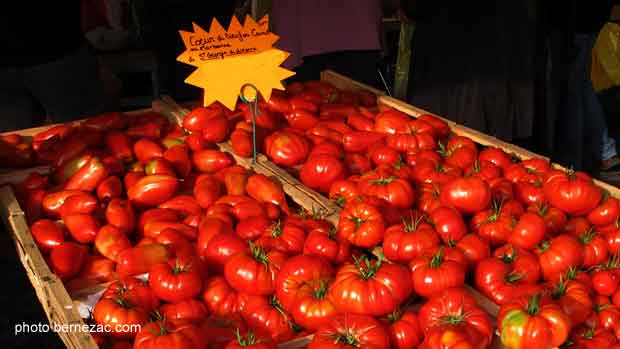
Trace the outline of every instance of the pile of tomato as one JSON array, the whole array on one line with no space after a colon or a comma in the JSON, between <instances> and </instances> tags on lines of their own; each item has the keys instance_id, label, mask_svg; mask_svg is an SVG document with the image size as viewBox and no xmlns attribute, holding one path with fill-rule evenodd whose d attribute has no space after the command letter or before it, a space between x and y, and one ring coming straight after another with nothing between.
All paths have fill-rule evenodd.
<instances>
[{"instance_id":1,"label":"pile of tomato","mask_svg":"<svg viewBox=\"0 0 620 349\"><path fill-rule=\"evenodd\" d=\"M544 159L518 160L498 148L482 148L467 137L452 135L446 122L427 114L414 119L398 111L376 105L376 97L364 92L344 92L322 81L292 84L255 107L240 103L233 112L218 104L194 108L183 121L184 130L153 112L131 116L110 112L79 123L54 127L35 136L28 147L36 160L50 165L53 170L47 177L34 172L14 187L33 236L51 269L71 291L108 283L87 321L113 329L110 333L92 333L101 348L272 348L296 338L313 335L307 348L365 348L482 349L490 347L496 334L507 349L584 348L615 348L620 337L620 253L620 202L597 187L585 173L556 170ZM229 141L236 156L252 157L254 138L259 152L342 207L336 227L320 213L299 209L287 197L277 181L237 165L230 154L220 151L216 143ZM500 307L495 320L479 303L481 293ZM6 143L25 144L17 135L10 135Z\"/></svg>"}]
</instances>

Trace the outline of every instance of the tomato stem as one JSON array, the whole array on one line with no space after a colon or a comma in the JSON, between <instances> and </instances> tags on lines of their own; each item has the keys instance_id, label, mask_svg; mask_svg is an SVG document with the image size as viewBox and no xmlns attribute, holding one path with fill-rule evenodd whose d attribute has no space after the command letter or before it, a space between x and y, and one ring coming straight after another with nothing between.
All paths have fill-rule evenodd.
<instances>
[{"instance_id":1,"label":"tomato stem","mask_svg":"<svg viewBox=\"0 0 620 349\"><path fill-rule=\"evenodd\" d=\"M443 256L443 252L441 248L440 248L436 254L432 256L430 263L430 267L436 269L434 268L439 268L442 264L444 260Z\"/></svg>"},{"instance_id":2,"label":"tomato stem","mask_svg":"<svg viewBox=\"0 0 620 349\"><path fill-rule=\"evenodd\" d=\"M249 246L252 253L254 259L263 264L266 269L268 268L268 258L267 253L264 249L259 246L254 245L253 241L249 241Z\"/></svg>"},{"instance_id":3,"label":"tomato stem","mask_svg":"<svg viewBox=\"0 0 620 349\"><path fill-rule=\"evenodd\" d=\"M260 343L255 337L254 333L251 330L247 332L247 334L245 338L241 335L240 330L241 329L237 328L236 327L235 332L236 339L239 345L243 347L254 345Z\"/></svg>"},{"instance_id":4,"label":"tomato stem","mask_svg":"<svg viewBox=\"0 0 620 349\"><path fill-rule=\"evenodd\" d=\"M281 224L282 223L278 220L277 222L273 224L270 228L270 232L272 237L276 238L282 235L283 231Z\"/></svg>"},{"instance_id":5,"label":"tomato stem","mask_svg":"<svg viewBox=\"0 0 620 349\"><path fill-rule=\"evenodd\" d=\"M367 280L373 278L376 274L382 263L382 259L380 257L373 265L367 256L357 257L353 256L355 266L357 267L359 272L362 279Z\"/></svg>"},{"instance_id":6,"label":"tomato stem","mask_svg":"<svg viewBox=\"0 0 620 349\"><path fill-rule=\"evenodd\" d=\"M526 307L526 312L531 315L535 315L539 313L540 307L540 302L541 296L540 294L536 294L531 298Z\"/></svg>"},{"instance_id":7,"label":"tomato stem","mask_svg":"<svg viewBox=\"0 0 620 349\"><path fill-rule=\"evenodd\" d=\"M394 176L389 176L391 177L384 178L380 178L372 181L373 184L380 185L387 185L394 181L397 178Z\"/></svg>"},{"instance_id":8,"label":"tomato stem","mask_svg":"<svg viewBox=\"0 0 620 349\"><path fill-rule=\"evenodd\" d=\"M349 219L354 222L356 232L364 222L365 224L365 221L361 218L353 216L349 217Z\"/></svg>"},{"instance_id":9,"label":"tomato stem","mask_svg":"<svg viewBox=\"0 0 620 349\"><path fill-rule=\"evenodd\" d=\"M526 275L523 273L515 273L514 271L509 273L508 273L505 278L505 281L510 284L511 284L523 278Z\"/></svg>"},{"instance_id":10,"label":"tomato stem","mask_svg":"<svg viewBox=\"0 0 620 349\"><path fill-rule=\"evenodd\" d=\"M597 233L592 226L589 229L582 234L579 238L580 242L585 245L586 244L588 244L596 237Z\"/></svg>"},{"instance_id":11,"label":"tomato stem","mask_svg":"<svg viewBox=\"0 0 620 349\"><path fill-rule=\"evenodd\" d=\"M328 288L329 280L321 280L318 288L313 291L314 300L315 299L320 300L324 299L327 294Z\"/></svg>"}]
</instances>

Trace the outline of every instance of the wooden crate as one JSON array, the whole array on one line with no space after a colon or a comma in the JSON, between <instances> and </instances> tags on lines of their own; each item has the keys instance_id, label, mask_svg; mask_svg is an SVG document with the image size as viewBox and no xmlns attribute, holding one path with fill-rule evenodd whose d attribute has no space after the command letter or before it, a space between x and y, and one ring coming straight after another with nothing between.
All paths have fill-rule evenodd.
<instances>
[{"instance_id":1,"label":"wooden crate","mask_svg":"<svg viewBox=\"0 0 620 349\"><path fill-rule=\"evenodd\" d=\"M83 323L76 309L86 296L96 293L106 285L100 285L92 289L82 290L70 296L60 281L49 269L31 236L22 211L19 207L9 186L0 188L0 207L6 224L13 237L21 260L50 322L67 323ZM337 224L341 209L334 203L315 191L305 187L294 177L268 160L264 155L259 155L256 164L250 159L233 155L239 164L256 172L277 178L290 198L305 209L319 212L332 223ZM387 96L383 92L350 79L332 71L324 71L321 79L328 82L343 90L368 90L378 95L378 104L392 107L414 117L424 114L433 114ZM447 120L453 133L469 137L479 144L498 147L522 159L542 156ZM189 110L178 105L168 97L153 102L153 110L169 117L171 121L179 123ZM60 334L64 343L70 348L97 348L89 333L66 333ZM498 306L470 286L470 291L482 306L494 319L498 311ZM0 183L14 182L25 178L32 169L0 174ZM310 337L303 337L281 345L281 348L300 348L306 345ZM620 191L616 188L600 181L595 182L615 196L620 198ZM24 136L30 136L50 126L39 128L17 131ZM219 144L220 150L233 154L229 143ZM49 172L49 168L42 167L34 169L41 172ZM494 347L500 347L497 337ZM554 163L557 168L562 167Z\"/></svg>"}]
</instances>

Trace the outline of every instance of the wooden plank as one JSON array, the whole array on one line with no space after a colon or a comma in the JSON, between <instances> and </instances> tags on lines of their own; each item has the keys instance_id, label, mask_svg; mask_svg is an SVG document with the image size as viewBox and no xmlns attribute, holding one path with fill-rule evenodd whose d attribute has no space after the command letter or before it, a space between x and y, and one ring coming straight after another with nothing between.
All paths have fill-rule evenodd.
<instances>
[{"instance_id":1,"label":"wooden plank","mask_svg":"<svg viewBox=\"0 0 620 349\"><path fill-rule=\"evenodd\" d=\"M39 249L33 239L28 227L24 214L17 201L10 186L6 185L0 188L0 214L12 237L16 246L16 250L22 264L48 319L51 324L73 324L81 330L82 321L61 281L52 273ZM68 348L97 348L95 343L90 333L76 332L58 332L60 337Z\"/></svg>"},{"instance_id":2,"label":"wooden plank","mask_svg":"<svg viewBox=\"0 0 620 349\"><path fill-rule=\"evenodd\" d=\"M364 90L368 91L376 95L381 96L385 95L385 91L379 90L375 88L351 79L343 75L331 70L326 70L321 72L321 80L330 82L331 84L340 89L349 91Z\"/></svg>"}]
</instances>

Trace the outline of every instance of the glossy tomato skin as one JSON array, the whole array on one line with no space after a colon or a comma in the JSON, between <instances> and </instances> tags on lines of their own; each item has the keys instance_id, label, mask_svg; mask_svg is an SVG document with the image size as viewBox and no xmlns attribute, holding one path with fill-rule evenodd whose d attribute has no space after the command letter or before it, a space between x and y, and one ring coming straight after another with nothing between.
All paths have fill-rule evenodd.
<instances>
[{"instance_id":1,"label":"glossy tomato skin","mask_svg":"<svg viewBox=\"0 0 620 349\"><path fill-rule=\"evenodd\" d=\"M487 346L491 342L493 334L493 327L487 313L477 305L476 299L463 288L451 288L432 296L420 309L418 313L419 321L426 336L436 327L442 324L443 320L450 318L458 318L462 319L458 323L471 327L480 333L480 343L483 348Z\"/></svg>"},{"instance_id":2,"label":"glossy tomato skin","mask_svg":"<svg viewBox=\"0 0 620 349\"><path fill-rule=\"evenodd\" d=\"M347 172L346 167L342 161L335 157L330 155L317 155L308 159L303 166L300 172L300 179L302 183L313 189L315 189L324 193L328 193L331 186L335 181L345 179Z\"/></svg>"},{"instance_id":3,"label":"glossy tomato skin","mask_svg":"<svg viewBox=\"0 0 620 349\"><path fill-rule=\"evenodd\" d=\"M331 229L331 230L318 227L310 231L304 243L303 252L306 255L318 256L324 258L333 263L343 263L351 258L351 247L349 241L338 240L336 236L336 230Z\"/></svg>"},{"instance_id":4,"label":"glossy tomato skin","mask_svg":"<svg viewBox=\"0 0 620 349\"><path fill-rule=\"evenodd\" d=\"M202 286L202 276L199 269L199 265L195 259L190 257L177 257L166 262L157 264L150 268L149 273L149 284L158 298L172 303L184 301L192 298L200 293Z\"/></svg>"},{"instance_id":5,"label":"glossy tomato skin","mask_svg":"<svg viewBox=\"0 0 620 349\"><path fill-rule=\"evenodd\" d=\"M466 266L457 261L446 258L442 248L439 248L435 251L427 251L426 255L412 260L409 265L411 273L414 291L418 294L427 297L449 288L463 286L465 277Z\"/></svg>"},{"instance_id":6,"label":"glossy tomato skin","mask_svg":"<svg viewBox=\"0 0 620 349\"><path fill-rule=\"evenodd\" d=\"M620 204L616 198L608 197L603 199L601 203L595 208L587 214L587 219L593 224L597 226L603 226L611 224L615 222L620 216Z\"/></svg>"},{"instance_id":7,"label":"glossy tomato skin","mask_svg":"<svg viewBox=\"0 0 620 349\"><path fill-rule=\"evenodd\" d=\"M148 312L142 308L138 307L125 298L118 297L116 298L103 298L98 301L93 310L93 317L97 324L108 326L112 329L112 335L119 338L131 338L137 335L138 331L135 326L136 325L141 327L148 322ZM125 331L117 327L119 325L124 325ZM128 328L133 329L132 331L127 331ZM134 325L134 328L129 326Z\"/></svg>"},{"instance_id":8,"label":"glossy tomato skin","mask_svg":"<svg viewBox=\"0 0 620 349\"><path fill-rule=\"evenodd\" d=\"M426 335L423 343L418 347L421 349L451 349L455 348L470 349L482 349L486 347L483 346L484 340L482 336L477 330L470 326L465 324L456 325L444 324L432 328Z\"/></svg>"},{"instance_id":9,"label":"glossy tomato skin","mask_svg":"<svg viewBox=\"0 0 620 349\"><path fill-rule=\"evenodd\" d=\"M571 172L567 174L560 171L553 170L548 174L543 187L545 195L549 201L551 205L558 208L571 215L583 215L588 213L597 207L602 197L602 193L601 189L594 185L591 179L585 175Z\"/></svg>"},{"instance_id":10,"label":"glossy tomato skin","mask_svg":"<svg viewBox=\"0 0 620 349\"><path fill-rule=\"evenodd\" d=\"M295 166L303 163L306 159L310 150L310 144L304 137L291 132L283 131L276 131L268 136L265 140L265 151L267 156L275 163L282 166L289 167Z\"/></svg>"},{"instance_id":11,"label":"glossy tomato skin","mask_svg":"<svg viewBox=\"0 0 620 349\"><path fill-rule=\"evenodd\" d=\"M484 259L489 257L491 252L489 242L485 239L475 234L467 234L461 239L456 243L456 248L462 251L468 262L468 266L471 267L476 265Z\"/></svg>"},{"instance_id":12,"label":"glossy tomato skin","mask_svg":"<svg viewBox=\"0 0 620 349\"><path fill-rule=\"evenodd\" d=\"M149 175L141 178L127 190L127 195L129 200L140 207L153 207L163 203L172 197L178 189L179 184L176 177L165 175Z\"/></svg>"},{"instance_id":13,"label":"glossy tomato skin","mask_svg":"<svg viewBox=\"0 0 620 349\"><path fill-rule=\"evenodd\" d=\"M313 339L308 346L308 349L347 349L352 347L344 337L350 337L352 342L357 343L356 348L365 349L372 349L389 348L390 344L389 339L389 335L383 326L376 320L369 316L364 315L344 314L340 314L331 319L328 326L322 328L317 331ZM336 341L335 339L341 339Z\"/></svg>"},{"instance_id":14,"label":"glossy tomato skin","mask_svg":"<svg viewBox=\"0 0 620 349\"><path fill-rule=\"evenodd\" d=\"M44 251L49 251L63 243L65 240L65 234L60 224L55 221L48 219L41 219L36 221L30 226L30 230L35 241L39 247Z\"/></svg>"},{"instance_id":15,"label":"glossy tomato skin","mask_svg":"<svg viewBox=\"0 0 620 349\"><path fill-rule=\"evenodd\" d=\"M475 278L475 284L478 289L497 304L504 304L515 298L542 292L542 287L532 283L528 283L521 281L524 276L515 272L511 265L497 258L490 258L480 262L476 267Z\"/></svg>"},{"instance_id":16,"label":"glossy tomato skin","mask_svg":"<svg viewBox=\"0 0 620 349\"><path fill-rule=\"evenodd\" d=\"M557 304L550 302L541 304L538 296L518 298L503 305L500 309L498 316L498 329L502 343L509 349L518 349L522 348L535 349L540 349L558 346L565 342L568 337L570 329L570 319L561 309Z\"/></svg>"},{"instance_id":17,"label":"glossy tomato skin","mask_svg":"<svg viewBox=\"0 0 620 349\"><path fill-rule=\"evenodd\" d=\"M165 262L170 257L170 253L164 244L154 243L149 245L138 246L138 245L120 252L117 256L117 261L116 272L121 276L126 276L139 275L148 272L153 265Z\"/></svg>"},{"instance_id":18,"label":"glossy tomato skin","mask_svg":"<svg viewBox=\"0 0 620 349\"><path fill-rule=\"evenodd\" d=\"M339 270L329 290L329 296L339 312L345 312L378 316L392 312L401 303L413 293L410 271L402 265L385 263L361 258L355 262L346 264Z\"/></svg>"},{"instance_id":19,"label":"glossy tomato skin","mask_svg":"<svg viewBox=\"0 0 620 349\"><path fill-rule=\"evenodd\" d=\"M400 311L398 310L391 314L390 314L384 319L382 321L385 325L390 336L390 342L393 348L399 349L416 348L422 341L424 337L417 315L413 311L409 310Z\"/></svg>"},{"instance_id":20,"label":"glossy tomato skin","mask_svg":"<svg viewBox=\"0 0 620 349\"><path fill-rule=\"evenodd\" d=\"M160 302L146 282L134 277L123 277L111 283L104 291L100 299L109 298L121 298L133 305L148 311L154 310L159 306Z\"/></svg>"},{"instance_id":21,"label":"glossy tomato skin","mask_svg":"<svg viewBox=\"0 0 620 349\"><path fill-rule=\"evenodd\" d=\"M583 261L583 249L577 239L573 236L566 234L562 234L546 242L545 241L537 251L544 280L553 281L563 275L568 270L573 267L578 267L582 265Z\"/></svg>"},{"instance_id":22,"label":"glossy tomato skin","mask_svg":"<svg viewBox=\"0 0 620 349\"><path fill-rule=\"evenodd\" d=\"M245 252L239 253L229 258L224 267L224 274L227 282L236 290L252 295L267 295L272 294L275 290L275 284L278 273L287 256L280 252L276 251L268 252L257 246L252 246L249 253Z\"/></svg>"},{"instance_id":23,"label":"glossy tomato skin","mask_svg":"<svg viewBox=\"0 0 620 349\"><path fill-rule=\"evenodd\" d=\"M508 242L518 247L528 250L532 250L544 239L546 232L546 225L542 217L537 214L529 212L525 212L520 218L514 228Z\"/></svg>"},{"instance_id":24,"label":"glossy tomato skin","mask_svg":"<svg viewBox=\"0 0 620 349\"><path fill-rule=\"evenodd\" d=\"M88 253L88 247L72 242L66 241L55 247L51 250L49 258L49 263L54 273L58 275L63 280L70 279L78 274L85 260Z\"/></svg>"},{"instance_id":25,"label":"glossy tomato skin","mask_svg":"<svg viewBox=\"0 0 620 349\"><path fill-rule=\"evenodd\" d=\"M243 304L240 300L239 293L228 284L223 276L217 275L206 280L204 286L202 294L202 300L206 305L209 313L217 317L239 318Z\"/></svg>"},{"instance_id":26,"label":"glossy tomato skin","mask_svg":"<svg viewBox=\"0 0 620 349\"><path fill-rule=\"evenodd\" d=\"M205 336L197 325L189 324L184 324L174 325L161 321L145 324L137 335L134 341L133 349L179 348L188 349L190 348L205 349L207 344Z\"/></svg>"},{"instance_id":27,"label":"glossy tomato skin","mask_svg":"<svg viewBox=\"0 0 620 349\"><path fill-rule=\"evenodd\" d=\"M294 336L295 332L293 331L292 318L282 307L275 295L271 296L265 296L240 294L240 302L242 303L241 312L242 316L248 327L254 329L260 338L267 338L277 342L281 342L289 340Z\"/></svg>"},{"instance_id":28,"label":"glossy tomato skin","mask_svg":"<svg viewBox=\"0 0 620 349\"><path fill-rule=\"evenodd\" d=\"M94 241L95 248L101 255L114 261L116 261L119 253L132 247L131 243L124 232L123 232L116 227L111 225L103 225L98 231Z\"/></svg>"},{"instance_id":29,"label":"glossy tomato skin","mask_svg":"<svg viewBox=\"0 0 620 349\"><path fill-rule=\"evenodd\" d=\"M410 217L410 220L403 219L403 223L391 226L386 229L382 246L385 257L389 260L395 262L408 262L423 255L426 251L438 248L440 244L440 240L438 235L431 225L423 222L423 217Z\"/></svg>"},{"instance_id":30,"label":"glossy tomato skin","mask_svg":"<svg viewBox=\"0 0 620 349\"><path fill-rule=\"evenodd\" d=\"M342 212L338 227L338 236L342 239L348 240L352 245L367 248L375 246L381 242L383 238L385 226L383 215L375 206L361 202L355 202L347 205Z\"/></svg>"},{"instance_id":31,"label":"glossy tomato skin","mask_svg":"<svg viewBox=\"0 0 620 349\"><path fill-rule=\"evenodd\" d=\"M305 231L301 227L291 223L282 224L278 222L268 228L263 232L262 236L255 240L256 245L269 250L276 250L289 255L295 255L300 254L303 250L304 244L306 237Z\"/></svg>"},{"instance_id":32,"label":"glossy tomato skin","mask_svg":"<svg viewBox=\"0 0 620 349\"><path fill-rule=\"evenodd\" d=\"M266 176L261 174L253 174L248 179L246 185L246 190L249 196L261 203L271 203L279 206L282 211L287 214L289 213L289 209L284 192L281 186Z\"/></svg>"},{"instance_id":33,"label":"glossy tomato skin","mask_svg":"<svg viewBox=\"0 0 620 349\"><path fill-rule=\"evenodd\" d=\"M584 323L589 318L593 311L593 302L590 294L592 290L588 286L578 281L572 280L559 280L549 286L551 298L556 302L557 302L565 314L570 318L572 327L574 328Z\"/></svg>"},{"instance_id":34,"label":"glossy tomato skin","mask_svg":"<svg viewBox=\"0 0 620 349\"><path fill-rule=\"evenodd\" d=\"M467 177L463 178L458 178L448 182L442 187L440 198L443 205L454 207L464 214L472 214L485 209L490 205L491 199L491 192L487 183L483 180L477 177Z\"/></svg>"},{"instance_id":35,"label":"glossy tomato skin","mask_svg":"<svg viewBox=\"0 0 620 349\"><path fill-rule=\"evenodd\" d=\"M336 309L331 300L327 295L329 284L334 275L331 265L325 259L304 255L298 255L286 261L280 271L276 283L276 294L283 308L291 315L296 323L309 330L315 330L324 326L331 318L337 314Z\"/></svg>"},{"instance_id":36,"label":"glossy tomato skin","mask_svg":"<svg viewBox=\"0 0 620 349\"><path fill-rule=\"evenodd\" d=\"M429 217L431 223L441 238L444 243L447 243L461 240L468 230L464 220L460 212L454 208L448 207L438 207L430 213Z\"/></svg>"},{"instance_id":37,"label":"glossy tomato skin","mask_svg":"<svg viewBox=\"0 0 620 349\"><path fill-rule=\"evenodd\" d=\"M407 180L401 179L394 176L384 176L378 173L371 173L362 175L358 183L358 187L363 194L377 197L398 208L407 209L413 205L415 198L415 193L413 188Z\"/></svg>"}]
</instances>

